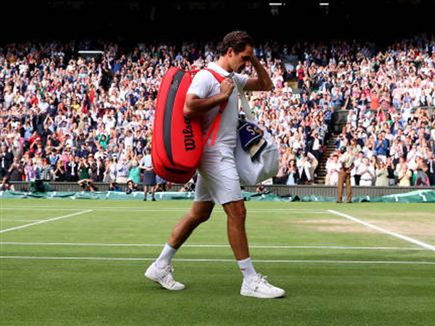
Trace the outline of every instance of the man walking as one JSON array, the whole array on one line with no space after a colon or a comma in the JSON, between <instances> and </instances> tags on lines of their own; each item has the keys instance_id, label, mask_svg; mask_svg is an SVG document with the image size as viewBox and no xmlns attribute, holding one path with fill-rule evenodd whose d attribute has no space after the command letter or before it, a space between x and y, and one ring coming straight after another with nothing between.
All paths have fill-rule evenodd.
<instances>
[{"instance_id":1,"label":"man walking","mask_svg":"<svg viewBox=\"0 0 435 326\"><path fill-rule=\"evenodd\" d=\"M243 277L242 287L240 291L240 295L262 298L274 298L284 296L285 290L273 286L260 274L255 271L250 256L245 228L246 210L243 199L234 155L237 139L238 111L238 94L232 79L236 79L245 91L270 91L273 86L270 77L253 52L253 40L246 32L235 31L226 35L218 47L220 56L217 61L209 64L208 68L221 75L226 77L220 84L210 71L204 70L199 71L194 78L187 93L184 111L185 115L190 118L202 117L203 125L203 135L207 132L220 109L220 104L227 104L222 114L218 134L214 145L207 143L204 148L203 156L198 170L199 174L195 191L195 199L191 209L177 224L170 235L168 241L160 255L145 272L146 277L158 283L168 290L181 290L186 287L173 279L171 261L176 252L187 239L197 226L206 221L210 216L215 204L222 205L228 220L227 229L229 241ZM257 73L257 78L251 78L240 74L246 63L250 61Z\"/></svg>"}]
</instances>

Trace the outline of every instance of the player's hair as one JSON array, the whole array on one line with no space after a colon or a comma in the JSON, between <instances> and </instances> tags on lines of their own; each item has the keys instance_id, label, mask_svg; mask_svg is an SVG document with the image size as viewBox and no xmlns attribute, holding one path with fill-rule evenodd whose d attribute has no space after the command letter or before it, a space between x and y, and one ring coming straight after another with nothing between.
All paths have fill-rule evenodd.
<instances>
[{"instance_id":1,"label":"player's hair","mask_svg":"<svg viewBox=\"0 0 435 326\"><path fill-rule=\"evenodd\" d=\"M241 52L245 49L246 45L254 46L254 41L252 37L248 33L244 31L234 31L225 35L222 41L218 45L217 50L221 55L225 55L228 49L232 48L236 54Z\"/></svg>"}]
</instances>

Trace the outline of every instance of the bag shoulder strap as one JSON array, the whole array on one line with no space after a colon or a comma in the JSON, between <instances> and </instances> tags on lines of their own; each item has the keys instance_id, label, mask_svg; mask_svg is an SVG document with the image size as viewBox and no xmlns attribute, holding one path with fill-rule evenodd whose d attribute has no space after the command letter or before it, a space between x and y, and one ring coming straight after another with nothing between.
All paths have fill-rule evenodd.
<instances>
[{"instance_id":1,"label":"bag shoulder strap","mask_svg":"<svg viewBox=\"0 0 435 326\"><path fill-rule=\"evenodd\" d=\"M228 101L227 101L220 103L220 108L218 113L212 123L209 129L206 134L204 143L206 143L209 139L211 136L211 145L214 145L217 137L220 124L221 120L221 116L223 112L227 105ZM213 70L208 68L203 69L206 70L210 72L220 84L225 78L225 77L219 74Z\"/></svg>"},{"instance_id":2,"label":"bag shoulder strap","mask_svg":"<svg viewBox=\"0 0 435 326\"><path fill-rule=\"evenodd\" d=\"M253 118L249 104L243 91L242 92L242 87L237 79L238 78L232 78L233 81L236 86L237 90L239 94L240 99L242 106L243 111L244 111L246 116L249 120L253 120Z\"/></svg>"}]
</instances>

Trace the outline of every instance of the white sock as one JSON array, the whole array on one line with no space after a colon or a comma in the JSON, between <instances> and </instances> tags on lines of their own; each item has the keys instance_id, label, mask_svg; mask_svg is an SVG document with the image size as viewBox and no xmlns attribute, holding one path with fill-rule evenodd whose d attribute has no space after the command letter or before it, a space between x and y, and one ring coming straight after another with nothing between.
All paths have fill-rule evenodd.
<instances>
[{"instance_id":1,"label":"white sock","mask_svg":"<svg viewBox=\"0 0 435 326\"><path fill-rule=\"evenodd\" d=\"M171 264L171 261L177 250L177 249L172 248L168 243L166 243L160 255L157 259L155 263L158 268L163 268Z\"/></svg>"},{"instance_id":2,"label":"white sock","mask_svg":"<svg viewBox=\"0 0 435 326\"><path fill-rule=\"evenodd\" d=\"M243 260L238 260L237 262L242 273L244 278L247 279L251 277L256 275L256 272L253 265L250 257L247 258Z\"/></svg>"}]
</instances>

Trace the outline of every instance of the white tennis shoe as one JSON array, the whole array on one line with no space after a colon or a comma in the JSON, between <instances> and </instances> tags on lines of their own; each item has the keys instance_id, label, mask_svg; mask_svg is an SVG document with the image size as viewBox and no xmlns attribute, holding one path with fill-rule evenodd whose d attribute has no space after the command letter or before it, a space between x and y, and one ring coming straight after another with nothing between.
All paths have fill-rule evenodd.
<instances>
[{"instance_id":1,"label":"white tennis shoe","mask_svg":"<svg viewBox=\"0 0 435 326\"><path fill-rule=\"evenodd\" d=\"M174 280L173 275L173 269L171 265L167 265L166 267L162 268L157 267L154 261L149 267L146 271L144 275L149 279L160 284L164 288L173 291L183 290L185 287L185 285Z\"/></svg>"},{"instance_id":2,"label":"white tennis shoe","mask_svg":"<svg viewBox=\"0 0 435 326\"><path fill-rule=\"evenodd\" d=\"M277 298L285 296L285 290L279 288L272 285L266 280L266 277L258 273L254 276L243 280L242 286L240 291L240 295L261 298Z\"/></svg>"}]
</instances>

